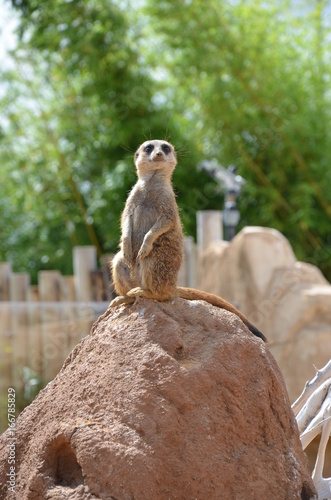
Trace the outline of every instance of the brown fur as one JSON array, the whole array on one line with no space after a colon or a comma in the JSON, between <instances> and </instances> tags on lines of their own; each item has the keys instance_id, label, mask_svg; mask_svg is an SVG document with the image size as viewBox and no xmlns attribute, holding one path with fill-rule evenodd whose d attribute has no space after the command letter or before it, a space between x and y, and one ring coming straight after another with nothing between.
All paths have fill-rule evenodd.
<instances>
[{"instance_id":1,"label":"brown fur","mask_svg":"<svg viewBox=\"0 0 331 500\"><path fill-rule=\"evenodd\" d=\"M111 307L134 302L136 295L163 301L170 300L177 296L190 300L204 300L209 303L234 313L243 321L254 334L265 340L264 336L250 323L244 315L228 302L217 296L193 289L185 288L176 286L183 253L183 232L174 193L171 183L172 174L177 163L176 153L172 145L165 141L154 140L144 142L135 153L135 163L137 170L138 180L128 197L121 219L121 227L122 233L120 250L114 258L112 265L113 278L115 290L120 296L112 300Z\"/></svg>"}]
</instances>

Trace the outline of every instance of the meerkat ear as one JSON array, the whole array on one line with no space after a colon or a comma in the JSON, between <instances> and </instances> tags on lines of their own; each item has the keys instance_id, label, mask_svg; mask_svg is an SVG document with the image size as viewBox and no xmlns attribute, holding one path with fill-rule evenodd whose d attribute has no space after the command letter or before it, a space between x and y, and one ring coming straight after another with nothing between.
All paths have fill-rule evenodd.
<instances>
[{"instance_id":1,"label":"meerkat ear","mask_svg":"<svg viewBox=\"0 0 331 500\"><path fill-rule=\"evenodd\" d=\"M135 152L134 156L134 160L136 160L138 158L139 154L139 149Z\"/></svg>"}]
</instances>

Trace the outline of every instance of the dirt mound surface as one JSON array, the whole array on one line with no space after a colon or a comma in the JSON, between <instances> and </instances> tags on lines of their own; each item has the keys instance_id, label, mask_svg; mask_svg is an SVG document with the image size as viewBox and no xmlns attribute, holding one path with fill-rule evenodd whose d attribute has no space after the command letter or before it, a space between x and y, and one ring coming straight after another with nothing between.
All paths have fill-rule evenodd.
<instances>
[{"instance_id":1,"label":"dirt mound surface","mask_svg":"<svg viewBox=\"0 0 331 500\"><path fill-rule=\"evenodd\" d=\"M314 498L314 489L282 377L274 360L264 343L252 335L236 316L202 302L190 302L179 299L170 304L144 299L137 299L134 305L106 313L95 325L90 335L81 341L71 354L58 375L20 416L16 423L15 460L15 495L7 490L8 482L9 432L0 437L0 498L41 499L109 499L117 500L214 499L231 500L262 499L285 500Z\"/></svg>"}]
</instances>

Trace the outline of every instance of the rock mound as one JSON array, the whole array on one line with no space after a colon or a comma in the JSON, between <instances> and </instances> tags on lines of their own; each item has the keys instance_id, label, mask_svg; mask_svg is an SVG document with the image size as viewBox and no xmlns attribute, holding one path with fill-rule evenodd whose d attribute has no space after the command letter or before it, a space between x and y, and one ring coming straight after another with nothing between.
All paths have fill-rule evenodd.
<instances>
[{"instance_id":1,"label":"rock mound","mask_svg":"<svg viewBox=\"0 0 331 500\"><path fill-rule=\"evenodd\" d=\"M115 500L212 499L266 499L281 500L314 498L314 489L282 377L276 364L263 342L252 335L236 316L202 302L189 302L179 299L172 303L161 303L145 299L137 299L134 305L106 313L95 325L90 335L81 341L71 354L58 375L20 416L16 424L16 496L11 496L6 487L8 468L8 432L0 437L0 497L27 499L111 499Z\"/></svg>"},{"instance_id":2,"label":"rock mound","mask_svg":"<svg viewBox=\"0 0 331 500\"><path fill-rule=\"evenodd\" d=\"M280 232L274 229L258 227L246 227L230 242L217 241L210 244L202 255L199 285L201 290L219 295L237 306L256 327L265 334L271 343L271 350L283 374L291 402L295 401L301 393L306 381L312 379L315 374L315 367L322 367L329 361L331 349L331 287L318 268L310 264L298 262L288 241Z\"/></svg>"}]
</instances>

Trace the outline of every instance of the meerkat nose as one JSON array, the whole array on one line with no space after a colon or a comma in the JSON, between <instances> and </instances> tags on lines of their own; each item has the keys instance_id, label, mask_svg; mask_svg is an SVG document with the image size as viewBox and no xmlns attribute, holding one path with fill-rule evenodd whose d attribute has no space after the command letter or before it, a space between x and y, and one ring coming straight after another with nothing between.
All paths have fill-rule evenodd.
<instances>
[{"instance_id":1,"label":"meerkat nose","mask_svg":"<svg viewBox=\"0 0 331 500\"><path fill-rule=\"evenodd\" d=\"M159 150L156 154L156 156L162 156L162 152L160 151Z\"/></svg>"}]
</instances>

